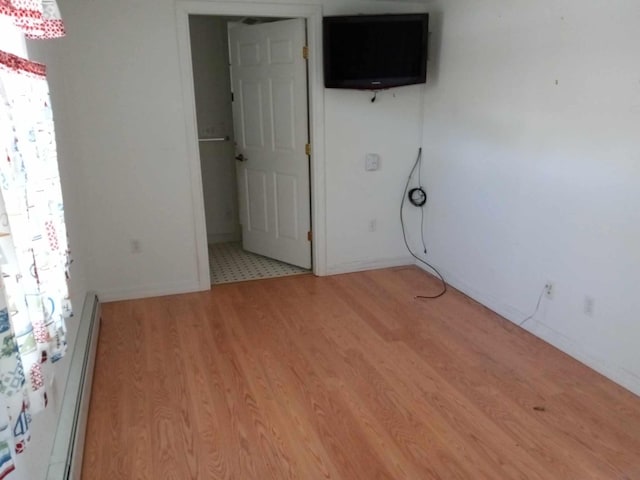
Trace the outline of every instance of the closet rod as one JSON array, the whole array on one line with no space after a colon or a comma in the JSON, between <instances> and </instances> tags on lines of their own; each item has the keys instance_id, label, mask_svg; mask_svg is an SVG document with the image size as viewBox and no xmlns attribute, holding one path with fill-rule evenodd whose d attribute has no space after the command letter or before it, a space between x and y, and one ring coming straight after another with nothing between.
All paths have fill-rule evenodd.
<instances>
[{"instance_id":1,"label":"closet rod","mask_svg":"<svg viewBox=\"0 0 640 480\"><path fill-rule=\"evenodd\" d=\"M218 142L229 141L230 139L229 135L224 137L220 137L204 138L198 139L199 142Z\"/></svg>"}]
</instances>

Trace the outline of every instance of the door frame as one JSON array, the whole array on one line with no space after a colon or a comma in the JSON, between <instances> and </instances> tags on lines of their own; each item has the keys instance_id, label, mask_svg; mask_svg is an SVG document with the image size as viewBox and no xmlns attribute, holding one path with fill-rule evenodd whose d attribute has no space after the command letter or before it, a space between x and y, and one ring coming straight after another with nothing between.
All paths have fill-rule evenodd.
<instances>
[{"instance_id":1,"label":"door frame","mask_svg":"<svg viewBox=\"0 0 640 480\"><path fill-rule=\"evenodd\" d=\"M312 250L313 273L319 276L326 275L326 225L324 129L324 90L322 74L322 8L317 5L251 3L186 0L176 0L176 21L185 124L187 151L187 160L189 167L196 242L196 258L198 270L198 282L201 290L211 289L203 190L197 130L196 111L188 15L273 17L280 18L305 18L307 26L307 42L310 52L308 64L308 108L310 140L312 147L312 154L310 160L310 171Z\"/></svg>"}]
</instances>

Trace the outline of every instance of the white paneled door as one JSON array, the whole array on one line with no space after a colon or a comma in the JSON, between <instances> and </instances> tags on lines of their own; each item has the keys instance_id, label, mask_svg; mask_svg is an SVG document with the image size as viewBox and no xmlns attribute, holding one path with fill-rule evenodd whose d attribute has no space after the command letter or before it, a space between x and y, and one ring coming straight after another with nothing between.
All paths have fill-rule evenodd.
<instances>
[{"instance_id":1,"label":"white paneled door","mask_svg":"<svg viewBox=\"0 0 640 480\"><path fill-rule=\"evenodd\" d=\"M243 249L305 268L311 268L311 244L307 236L310 229L310 205L309 160L305 148L308 141L307 84L307 66L303 54L306 38L304 19L293 19L255 25L235 25L229 27L229 40L232 88L234 97L233 106L234 128L236 140L236 161L239 190L240 221L242 225Z\"/></svg>"}]
</instances>

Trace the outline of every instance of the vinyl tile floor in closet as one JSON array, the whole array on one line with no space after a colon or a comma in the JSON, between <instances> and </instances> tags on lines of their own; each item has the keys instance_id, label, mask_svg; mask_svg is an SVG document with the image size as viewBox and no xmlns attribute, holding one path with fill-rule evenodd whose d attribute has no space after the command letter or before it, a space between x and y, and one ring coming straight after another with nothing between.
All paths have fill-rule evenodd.
<instances>
[{"instance_id":1,"label":"vinyl tile floor in closet","mask_svg":"<svg viewBox=\"0 0 640 480\"><path fill-rule=\"evenodd\" d=\"M243 250L240 242L228 242L209 245L209 262L212 285L237 282L267 278L279 277L309 273L311 271Z\"/></svg>"}]
</instances>

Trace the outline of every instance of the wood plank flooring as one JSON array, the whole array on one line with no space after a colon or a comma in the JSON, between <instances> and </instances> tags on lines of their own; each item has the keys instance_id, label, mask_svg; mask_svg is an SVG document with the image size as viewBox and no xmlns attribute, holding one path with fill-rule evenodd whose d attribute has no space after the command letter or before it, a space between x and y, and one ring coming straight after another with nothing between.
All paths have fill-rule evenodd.
<instances>
[{"instance_id":1,"label":"wood plank flooring","mask_svg":"<svg viewBox=\"0 0 640 480\"><path fill-rule=\"evenodd\" d=\"M83 478L92 480L141 479L305 479L500 480L504 479L567 480L640 479L640 399L454 290L437 300L414 300L414 295L438 290L436 281L416 268L406 267L320 278L309 275L216 286L209 292L105 304L85 450Z\"/></svg>"}]
</instances>

